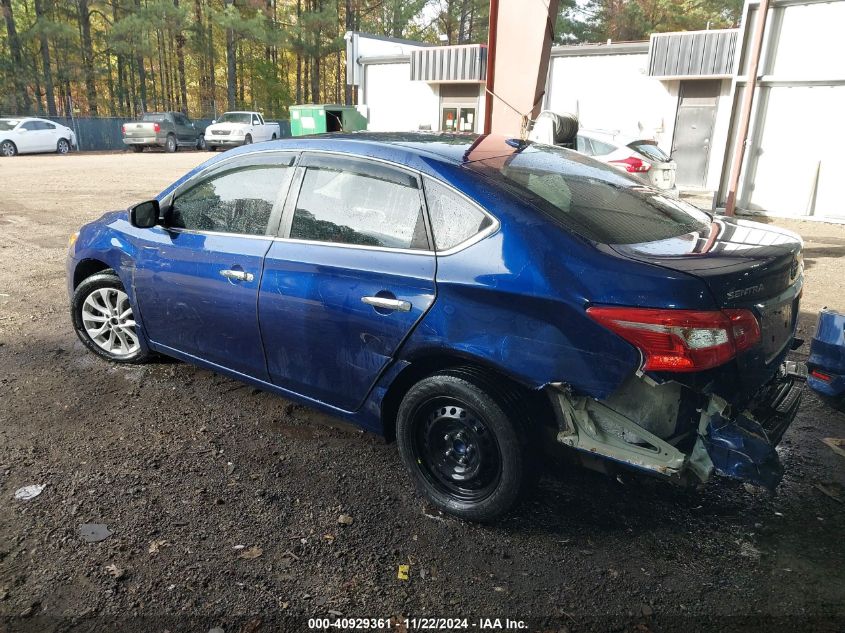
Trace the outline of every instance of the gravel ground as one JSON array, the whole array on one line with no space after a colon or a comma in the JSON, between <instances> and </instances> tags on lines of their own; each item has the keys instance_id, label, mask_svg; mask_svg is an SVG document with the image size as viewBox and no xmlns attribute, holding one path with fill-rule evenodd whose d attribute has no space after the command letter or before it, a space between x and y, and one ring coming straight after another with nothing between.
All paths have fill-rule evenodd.
<instances>
[{"instance_id":1,"label":"gravel ground","mask_svg":"<svg viewBox=\"0 0 845 633\"><path fill-rule=\"evenodd\" d=\"M466 617L469 630L481 630L484 618L522 620L531 631L840 631L845 629L844 460L820 441L823 437L845 437L845 415L834 412L809 393L781 448L787 476L774 497L722 479L699 491L686 491L630 475L619 480L560 464L516 513L494 526L471 525L437 515L422 504L403 471L394 445L326 416L203 370L167 360L140 367L119 367L97 359L79 344L70 326L63 268L68 234L100 213L150 196L209 155L207 153L26 156L0 161L0 499L0 631L241 631L307 631L309 617ZM816 311L826 303L843 305L842 280L845 226L784 221L807 239L807 277L801 333L810 338ZM91 544L80 535L81 524L107 524L110 536ZM14 490L32 483L46 486L40 495L28 501L14 500ZM397 569L409 564L409 580L399 580Z\"/></svg>"}]
</instances>

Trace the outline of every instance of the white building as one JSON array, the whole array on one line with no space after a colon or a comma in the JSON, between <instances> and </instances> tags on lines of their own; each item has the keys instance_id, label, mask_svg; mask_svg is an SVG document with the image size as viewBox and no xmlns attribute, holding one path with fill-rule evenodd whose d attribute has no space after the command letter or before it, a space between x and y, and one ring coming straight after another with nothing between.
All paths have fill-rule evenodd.
<instances>
[{"instance_id":1,"label":"white building","mask_svg":"<svg viewBox=\"0 0 845 633\"><path fill-rule=\"evenodd\" d=\"M714 207L724 205L739 113L758 0L748 0L741 29L655 34L648 42L553 47L543 108L558 112L576 112L583 128L608 130L655 139L678 163L677 181L682 190L713 192ZM837 36L845 22L845 0L771 0L738 197L739 210L832 220L845 219L845 128L839 120L845 112L845 39ZM484 118L486 46L434 46L355 33L347 35L348 82L358 88L358 101L372 131L441 130L482 131Z\"/></svg>"}]
</instances>

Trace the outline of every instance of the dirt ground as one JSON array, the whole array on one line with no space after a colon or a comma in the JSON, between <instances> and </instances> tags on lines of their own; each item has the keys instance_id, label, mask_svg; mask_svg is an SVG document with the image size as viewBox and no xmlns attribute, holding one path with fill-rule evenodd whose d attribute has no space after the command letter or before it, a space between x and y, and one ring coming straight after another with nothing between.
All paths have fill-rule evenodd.
<instances>
[{"instance_id":1,"label":"dirt ground","mask_svg":"<svg viewBox=\"0 0 845 633\"><path fill-rule=\"evenodd\" d=\"M467 630L481 630L484 618L523 620L530 631L845 631L845 460L820 441L825 437L845 437L845 418L808 393L781 449L787 475L774 497L719 478L699 492L631 476L616 479L561 464L514 514L495 526L472 525L437 515L423 505L403 471L394 445L333 419L220 376L173 361L123 368L97 359L78 342L70 326L63 260L69 233L104 212L152 196L209 154L178 153L23 156L0 162L0 631L242 631L308 631L310 617L386 618L390 616L468 618ZM783 221L806 239L807 282L799 335L810 338L817 310L825 304L844 309L845 226ZM80 536L81 524L106 524L111 535L91 544ZM13 499L15 490L32 483L47 486L29 502ZM409 581L396 577L401 564L409 564ZM341 513L353 517L349 526L337 522Z\"/></svg>"}]
</instances>

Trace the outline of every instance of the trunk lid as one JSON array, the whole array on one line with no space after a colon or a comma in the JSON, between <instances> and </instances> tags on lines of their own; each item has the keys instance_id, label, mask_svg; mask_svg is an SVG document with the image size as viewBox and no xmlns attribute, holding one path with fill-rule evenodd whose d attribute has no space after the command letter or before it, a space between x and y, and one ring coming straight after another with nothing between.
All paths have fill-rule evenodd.
<instances>
[{"instance_id":1,"label":"trunk lid","mask_svg":"<svg viewBox=\"0 0 845 633\"><path fill-rule=\"evenodd\" d=\"M720 308L746 308L754 313L760 325L761 343L737 359L738 373L732 391L746 395L766 382L774 375L790 348L796 326L803 275L802 242L800 236L785 229L734 218L716 217L711 224L709 234L695 232L669 239L638 244L615 245L610 248L625 257L693 275L706 283Z\"/></svg>"}]
</instances>

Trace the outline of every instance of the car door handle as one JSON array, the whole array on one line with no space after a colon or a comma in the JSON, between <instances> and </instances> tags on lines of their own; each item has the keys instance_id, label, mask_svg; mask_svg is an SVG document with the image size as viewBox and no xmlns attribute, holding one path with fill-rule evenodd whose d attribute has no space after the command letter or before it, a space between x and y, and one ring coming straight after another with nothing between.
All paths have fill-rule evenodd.
<instances>
[{"instance_id":1,"label":"car door handle","mask_svg":"<svg viewBox=\"0 0 845 633\"><path fill-rule=\"evenodd\" d=\"M360 300L366 304L374 307L403 312L409 312L413 305L407 301L377 296L365 296Z\"/></svg>"},{"instance_id":2,"label":"car door handle","mask_svg":"<svg viewBox=\"0 0 845 633\"><path fill-rule=\"evenodd\" d=\"M245 281L250 282L254 280L254 274L239 270L224 269L219 272L224 277L231 280Z\"/></svg>"}]
</instances>

